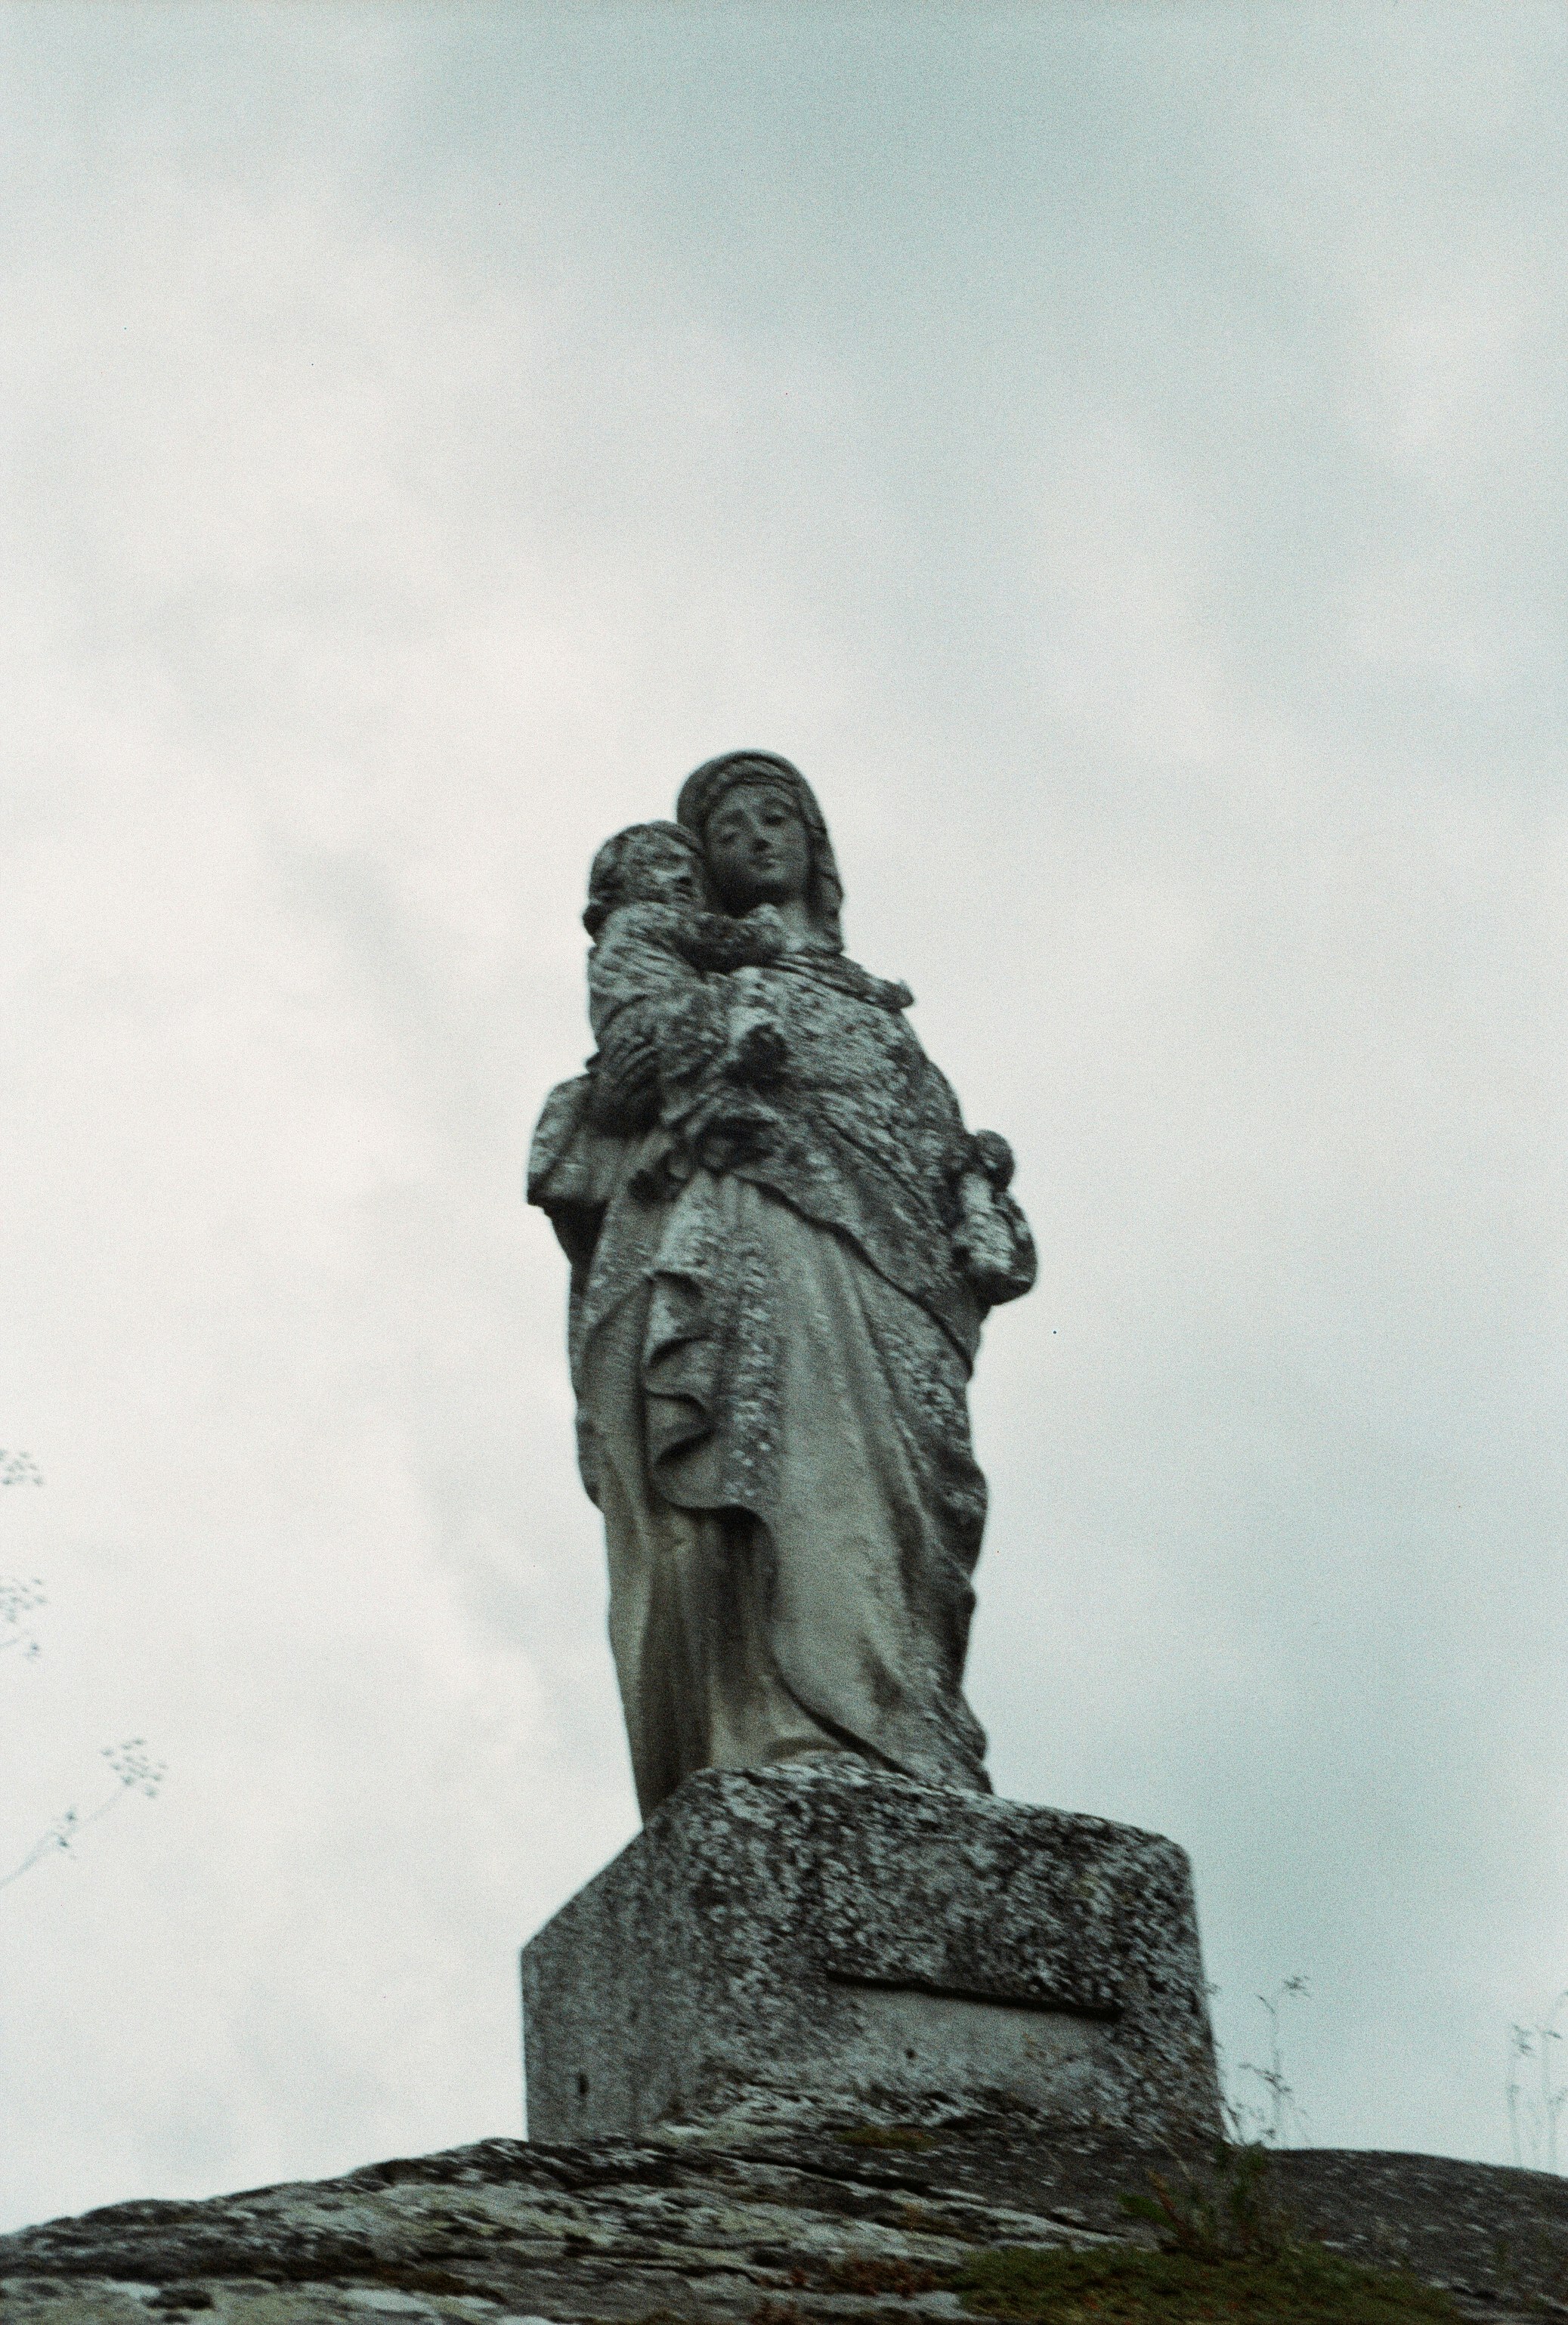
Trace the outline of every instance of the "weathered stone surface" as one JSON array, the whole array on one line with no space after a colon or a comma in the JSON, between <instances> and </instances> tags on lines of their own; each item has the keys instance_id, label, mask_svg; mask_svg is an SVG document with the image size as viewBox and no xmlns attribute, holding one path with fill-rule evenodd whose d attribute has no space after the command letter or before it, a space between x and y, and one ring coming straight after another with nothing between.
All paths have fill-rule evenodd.
<instances>
[{"instance_id":1,"label":"weathered stone surface","mask_svg":"<svg viewBox=\"0 0 1568 2325\"><path fill-rule=\"evenodd\" d=\"M954 2319L960 2304L941 2280L977 2247L1000 2239L1035 2244L1100 2241L1084 2224L933 2183L924 2152L865 2150L819 2126L799 2137L774 2136L732 2154L693 2138L641 2146L621 2142L554 2149L501 2139L445 2155L374 2167L336 2181L282 2187L203 2204L125 2204L0 2240L0 2311L8 2324L144 2325L175 2312L213 2312L213 2325L341 2325L379 2315L455 2321L497 2315L569 2320L645 2318L654 2311L725 2320L751 2319L763 2301L786 2299L828 2319L863 2315L868 2292L917 2296L922 2317Z\"/></svg>"},{"instance_id":2,"label":"weathered stone surface","mask_svg":"<svg viewBox=\"0 0 1568 2325\"><path fill-rule=\"evenodd\" d=\"M908 1021L909 988L868 972L843 953L840 878L821 808L797 769L769 753L742 752L707 764L682 786L677 823L629 826L596 857L589 907L590 1020L598 1047L587 1073L551 1094L535 1135L527 1184L572 1260L570 1343L584 1483L606 1518L611 1636L639 1802L647 1815L694 1770L763 1765L801 1748L850 1748L919 1780L986 1789L983 1734L961 1691L986 1494L970 1440L966 1394L984 1317L1035 1282L1034 1240L1011 1190L1012 1152L998 1134L969 1132L956 1096Z\"/></svg>"},{"instance_id":3,"label":"weathered stone surface","mask_svg":"<svg viewBox=\"0 0 1568 2325\"><path fill-rule=\"evenodd\" d=\"M1174 1843L1127 1828L870 1772L850 1756L692 1776L624 1852L549 1922L522 1955L530 2127L549 2141L630 2134L775 2098L899 2113L914 2099L1012 2106L1044 2120L1162 2133L1217 2129L1219 2100L1187 1859Z\"/></svg>"},{"instance_id":4,"label":"weathered stone surface","mask_svg":"<svg viewBox=\"0 0 1568 2325\"><path fill-rule=\"evenodd\" d=\"M951 2324L966 2313L946 2278L975 2251L1000 2244L1090 2246L1132 2235L1118 2200L1166 2158L1113 2135L1048 2134L1017 2116L956 2117L930 2109L907 2148L866 2147L861 2126L809 2117L742 2137L700 2129L667 2132L653 2142L549 2148L500 2138L450 2153L376 2165L332 2181L274 2187L204 2202L131 2202L0 2238L0 2319L14 2325L590 2325L590 2320L687 2320L693 2325ZM1276 2156L1273 2170L1303 2228L1353 2256L1447 2283L1465 2314L1492 2325L1536 2325L1568 2303L1568 2183L1547 2175L1423 2156L1298 2151Z\"/></svg>"}]
</instances>

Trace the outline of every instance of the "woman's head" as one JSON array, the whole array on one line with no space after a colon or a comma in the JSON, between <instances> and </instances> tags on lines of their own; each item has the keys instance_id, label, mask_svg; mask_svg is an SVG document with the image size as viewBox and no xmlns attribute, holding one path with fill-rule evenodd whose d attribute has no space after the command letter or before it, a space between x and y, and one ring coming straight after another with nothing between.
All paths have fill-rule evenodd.
<instances>
[{"instance_id":1,"label":"woman's head","mask_svg":"<svg viewBox=\"0 0 1568 2325\"><path fill-rule=\"evenodd\" d=\"M677 807L678 821L700 840L719 901L731 912L743 912L764 902L781 904L800 900L821 937L836 949L842 946L840 921L842 890L824 819L809 785L789 761L765 752L741 751L705 763L682 785Z\"/></svg>"}]
</instances>

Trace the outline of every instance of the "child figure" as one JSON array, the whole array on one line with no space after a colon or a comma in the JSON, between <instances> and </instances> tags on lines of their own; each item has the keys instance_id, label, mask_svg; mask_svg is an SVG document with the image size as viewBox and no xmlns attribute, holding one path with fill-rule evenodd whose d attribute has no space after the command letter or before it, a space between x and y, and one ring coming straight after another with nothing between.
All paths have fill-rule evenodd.
<instances>
[{"instance_id":1,"label":"child figure","mask_svg":"<svg viewBox=\"0 0 1568 2325\"><path fill-rule=\"evenodd\" d=\"M590 1024L601 1045L598 1113L623 1128L656 1119L670 1134L681 1167L701 1153L735 1152L765 1132L769 1110L751 1093L778 1079L784 1061L783 1038L769 1021L755 971L778 960L786 948L786 931L776 908L763 904L739 919L710 910L706 865L698 839L679 824L650 822L630 827L604 844L594 859L584 922L596 940L588 968ZM645 1042L609 1029L630 1004L654 1005L661 1016L660 1071ZM721 1078L717 1094L708 1069L717 1061Z\"/></svg>"},{"instance_id":2,"label":"child figure","mask_svg":"<svg viewBox=\"0 0 1568 2325\"><path fill-rule=\"evenodd\" d=\"M775 962L785 948L784 922L774 906L760 905L740 920L710 910L705 863L698 839L677 823L651 821L627 827L603 844L593 860L583 923L596 940L589 968L590 1016L597 1004L610 1014L624 1003L628 985L645 993L679 977L679 967L722 972Z\"/></svg>"},{"instance_id":3,"label":"child figure","mask_svg":"<svg viewBox=\"0 0 1568 2325\"><path fill-rule=\"evenodd\" d=\"M590 1024L602 1047L584 1073L551 1092L534 1135L528 1170L529 1200L544 1207L575 1266L590 1254L603 1209L626 1163L626 1140L660 1124L676 1139L699 1128L678 1072L659 1077L652 1046L624 1025L603 1050L615 1022L630 1005L654 1003L681 1036L665 1048L688 1051L693 1071L717 1054L733 1084L756 1086L776 1077L783 1065L783 1043L743 977L719 987L713 977L768 965L785 950L784 925L775 908L764 904L739 920L711 911L702 852L694 836L673 822L651 821L628 827L605 842L592 860L583 923L594 940L588 969ZM732 1133L737 1127L732 1106L725 1114Z\"/></svg>"}]
</instances>

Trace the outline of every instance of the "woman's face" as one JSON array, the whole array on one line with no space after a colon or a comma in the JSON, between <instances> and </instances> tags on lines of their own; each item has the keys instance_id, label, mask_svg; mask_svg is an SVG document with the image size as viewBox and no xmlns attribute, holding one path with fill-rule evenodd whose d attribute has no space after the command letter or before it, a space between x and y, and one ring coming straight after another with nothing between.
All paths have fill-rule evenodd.
<instances>
[{"instance_id":1,"label":"woman's face","mask_svg":"<svg viewBox=\"0 0 1568 2325\"><path fill-rule=\"evenodd\" d=\"M704 837L709 864L716 890L728 911L739 914L762 903L782 905L801 901L806 896L812 868L810 840L803 824L786 796L767 783L740 783L725 795L708 821Z\"/></svg>"}]
</instances>

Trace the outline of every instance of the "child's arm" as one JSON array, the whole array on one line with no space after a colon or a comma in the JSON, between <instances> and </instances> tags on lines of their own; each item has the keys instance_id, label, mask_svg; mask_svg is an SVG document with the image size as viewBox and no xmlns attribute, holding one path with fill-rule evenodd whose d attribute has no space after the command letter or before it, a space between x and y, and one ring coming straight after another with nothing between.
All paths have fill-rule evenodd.
<instances>
[{"instance_id":1,"label":"child's arm","mask_svg":"<svg viewBox=\"0 0 1568 2325\"><path fill-rule=\"evenodd\" d=\"M617 907L606 920L589 953L588 964L589 1009L593 1033L602 1043L612 1021L627 1008L640 1005L663 1005L687 997L698 982L682 946L691 917L664 904L640 903Z\"/></svg>"},{"instance_id":2,"label":"child's arm","mask_svg":"<svg viewBox=\"0 0 1568 2325\"><path fill-rule=\"evenodd\" d=\"M776 908L764 903L740 919L710 912L693 915L688 922L682 948L683 957L694 966L711 971L728 972L749 966L766 966L778 959L786 947L784 922Z\"/></svg>"}]
</instances>

